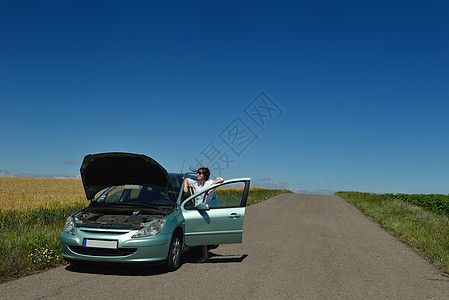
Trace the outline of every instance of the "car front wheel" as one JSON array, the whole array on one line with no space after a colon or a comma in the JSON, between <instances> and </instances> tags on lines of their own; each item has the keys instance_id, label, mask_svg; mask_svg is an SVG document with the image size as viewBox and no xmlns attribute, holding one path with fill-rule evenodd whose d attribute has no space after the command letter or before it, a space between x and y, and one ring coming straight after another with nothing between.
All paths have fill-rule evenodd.
<instances>
[{"instance_id":1,"label":"car front wheel","mask_svg":"<svg viewBox=\"0 0 449 300\"><path fill-rule=\"evenodd\" d=\"M173 271L179 268L181 259L182 239L181 235L179 232L174 234L172 238L169 250L166 264L168 271Z\"/></svg>"}]
</instances>

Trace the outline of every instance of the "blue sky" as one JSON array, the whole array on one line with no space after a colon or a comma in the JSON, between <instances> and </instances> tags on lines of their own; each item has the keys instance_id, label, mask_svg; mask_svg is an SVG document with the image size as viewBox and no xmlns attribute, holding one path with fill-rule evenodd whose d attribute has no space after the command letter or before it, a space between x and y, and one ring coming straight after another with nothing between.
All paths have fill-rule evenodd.
<instances>
[{"instance_id":1,"label":"blue sky","mask_svg":"<svg viewBox=\"0 0 449 300\"><path fill-rule=\"evenodd\" d=\"M213 169L213 173L228 178L250 176L256 186L289 188L297 192L330 194L341 189L381 193L449 193L449 109L449 4L445 1L257 1L158 1L0 1L0 176L76 178L85 154L115 151L142 153L154 158L170 171L177 172L197 165L199 161Z\"/></svg>"}]
</instances>

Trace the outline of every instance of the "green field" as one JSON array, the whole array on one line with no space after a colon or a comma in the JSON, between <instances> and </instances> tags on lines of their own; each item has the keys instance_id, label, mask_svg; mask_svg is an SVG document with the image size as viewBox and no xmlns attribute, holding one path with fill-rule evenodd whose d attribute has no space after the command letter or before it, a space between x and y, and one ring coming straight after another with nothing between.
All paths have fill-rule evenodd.
<instances>
[{"instance_id":1,"label":"green field","mask_svg":"<svg viewBox=\"0 0 449 300\"><path fill-rule=\"evenodd\" d=\"M64 227L65 221L70 214L87 206L90 202L86 200L81 180L31 179L13 178L0 178L0 282L50 268L64 263L62 258L59 237ZM257 203L279 194L290 192L286 190L269 190L257 188L251 188L249 194L248 205Z\"/></svg>"},{"instance_id":2,"label":"green field","mask_svg":"<svg viewBox=\"0 0 449 300\"><path fill-rule=\"evenodd\" d=\"M383 227L409 245L443 271L449 273L449 217L447 211L447 203L449 196L439 195L373 194L369 193L349 192L339 192L334 195L342 197L348 202L354 205L367 215L371 217Z\"/></svg>"}]
</instances>

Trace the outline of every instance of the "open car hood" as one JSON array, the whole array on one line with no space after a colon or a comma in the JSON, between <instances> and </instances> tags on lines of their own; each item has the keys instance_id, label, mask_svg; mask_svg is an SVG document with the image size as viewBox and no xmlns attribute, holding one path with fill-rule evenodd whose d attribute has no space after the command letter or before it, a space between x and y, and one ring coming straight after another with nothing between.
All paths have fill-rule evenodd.
<instances>
[{"instance_id":1,"label":"open car hood","mask_svg":"<svg viewBox=\"0 0 449 300\"><path fill-rule=\"evenodd\" d=\"M87 199L92 200L98 192L108 187L127 184L148 185L154 185L167 188L173 190L172 185L167 171L153 159L142 154L124 153L117 152L115 153L107 153L93 154L85 156L80 171Z\"/></svg>"}]
</instances>

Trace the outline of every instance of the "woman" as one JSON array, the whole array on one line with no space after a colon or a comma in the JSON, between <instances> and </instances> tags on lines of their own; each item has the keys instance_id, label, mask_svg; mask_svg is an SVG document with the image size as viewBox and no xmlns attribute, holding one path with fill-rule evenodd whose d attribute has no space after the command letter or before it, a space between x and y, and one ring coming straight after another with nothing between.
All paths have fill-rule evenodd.
<instances>
[{"instance_id":1,"label":"woman","mask_svg":"<svg viewBox=\"0 0 449 300\"><path fill-rule=\"evenodd\" d=\"M202 167L197 170L197 179L199 180L194 180L189 178L185 178L183 190L186 194L188 192L188 188L191 187L194 193L197 193L201 191L214 184L222 182L224 178L219 177L214 181L209 179L210 175L210 171L207 167ZM208 248L206 244L201 246L203 257L197 262L201 263L208 262ZM206 198L206 203L211 200L213 193L214 192L210 192ZM195 207L201 203L201 199L195 199Z\"/></svg>"}]
</instances>

